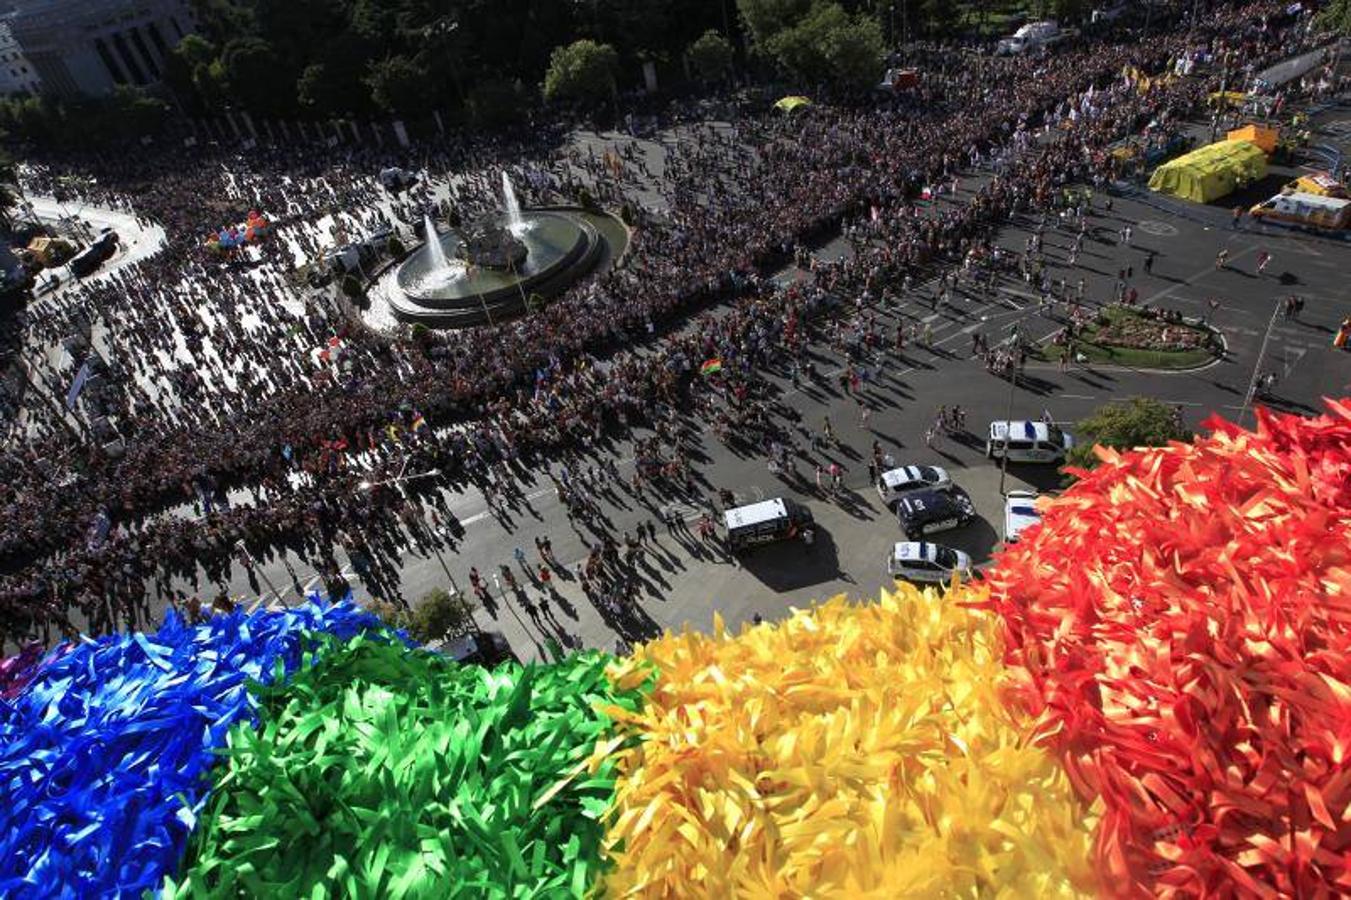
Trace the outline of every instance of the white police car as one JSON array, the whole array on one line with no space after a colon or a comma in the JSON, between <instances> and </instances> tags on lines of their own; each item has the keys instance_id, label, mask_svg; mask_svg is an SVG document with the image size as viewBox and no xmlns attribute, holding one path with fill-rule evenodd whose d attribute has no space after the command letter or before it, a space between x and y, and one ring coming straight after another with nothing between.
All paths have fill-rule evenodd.
<instances>
[{"instance_id":1,"label":"white police car","mask_svg":"<svg viewBox=\"0 0 1351 900\"><path fill-rule=\"evenodd\" d=\"M891 576L919 583L947 583L955 572L963 578L971 578L972 563L969 555L959 550L942 545L926 542L898 542L894 546L888 562L888 572Z\"/></svg>"},{"instance_id":2,"label":"white police car","mask_svg":"<svg viewBox=\"0 0 1351 900\"><path fill-rule=\"evenodd\" d=\"M941 467L912 465L886 470L879 475L876 484L879 495L887 508L893 508L899 499L906 494L925 489L948 490L954 485L948 472Z\"/></svg>"},{"instance_id":3,"label":"white police car","mask_svg":"<svg viewBox=\"0 0 1351 900\"><path fill-rule=\"evenodd\" d=\"M1036 508L1037 492L1022 489L1009 492L1005 499L1004 524L1004 539L1006 543L1013 543L1017 541L1021 532L1041 520L1041 515Z\"/></svg>"},{"instance_id":4,"label":"white police car","mask_svg":"<svg viewBox=\"0 0 1351 900\"><path fill-rule=\"evenodd\" d=\"M946 491L930 489L921 490L902 496L895 505L898 523L908 539L919 540L926 536L961 527L975 519L976 513L972 502L967 494L958 487L954 486Z\"/></svg>"},{"instance_id":5,"label":"white police car","mask_svg":"<svg viewBox=\"0 0 1351 900\"><path fill-rule=\"evenodd\" d=\"M1054 425L1043 421L1001 421L991 421L985 450L987 458L998 459L1005 457L1011 462L1060 464L1075 444L1073 436Z\"/></svg>"}]
</instances>

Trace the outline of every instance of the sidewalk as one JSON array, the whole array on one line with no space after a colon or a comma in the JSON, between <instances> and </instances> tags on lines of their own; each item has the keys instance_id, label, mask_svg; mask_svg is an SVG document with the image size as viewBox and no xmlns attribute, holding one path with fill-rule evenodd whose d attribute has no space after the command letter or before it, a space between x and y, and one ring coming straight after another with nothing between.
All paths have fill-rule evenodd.
<instances>
[{"instance_id":1,"label":"sidewalk","mask_svg":"<svg viewBox=\"0 0 1351 900\"><path fill-rule=\"evenodd\" d=\"M83 279L79 283L96 282L117 270L155 255L164 247L166 239L164 229L158 224L147 226L137 221L135 214L124 211L83 205L78 202L63 203L53 198L40 195L28 195L34 214L45 222L55 223L70 215L88 223L95 233L110 227L119 235L119 251L93 274ZM52 271L61 279L61 286L35 300L32 306L38 308L60 297L75 280L66 265Z\"/></svg>"}]
</instances>

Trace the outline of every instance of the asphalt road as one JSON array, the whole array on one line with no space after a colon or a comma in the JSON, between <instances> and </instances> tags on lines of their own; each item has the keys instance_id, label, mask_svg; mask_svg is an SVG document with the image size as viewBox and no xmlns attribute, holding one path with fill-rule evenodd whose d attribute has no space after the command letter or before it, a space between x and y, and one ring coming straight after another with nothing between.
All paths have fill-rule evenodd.
<instances>
[{"instance_id":1,"label":"asphalt road","mask_svg":"<svg viewBox=\"0 0 1351 900\"><path fill-rule=\"evenodd\" d=\"M738 562L659 527L659 548L647 555L640 571L640 610L648 628L709 628L715 609L733 627L759 613L768 619L838 592L865 599L889 581L884 568L887 550L902 535L867 480L866 457L873 438L900 463L940 464L974 499L981 519L943 540L987 561L1002 537L1000 470L984 458L982 431L991 419L1040 417L1046 412L1068 427L1106 401L1137 394L1181 406L1189 425L1196 428L1212 411L1252 424L1244 400L1255 371L1277 371L1282 405L1294 411L1314 412L1320 396L1351 393L1351 354L1331 350L1331 338L1340 319L1351 312L1343 292L1351 248L1336 241L1286 233L1231 230L1227 211L1147 198L1117 198L1110 214L1096 198L1093 234L1073 271L1063 265L1071 235L1048 231L1044 239L1056 278L1087 279L1089 299L1109 299L1118 268L1132 265L1141 301L1204 316L1212 298L1220 301L1211 318L1227 342L1226 357L1201 370L1169 374L1118 368L1029 363L1026 380L1013 389L971 357L971 333L980 329L995 343L1016 323L1032 340L1046 339L1061 323L1040 314L1029 287L1006 279L989 295L959 299L952 310L930 312L925 284L897 310L878 311L882 334L892 334L898 315L932 325L935 349L885 353L865 394L873 411L868 429L862 428L856 402L839 394L833 383L785 393L804 425L818 430L828 414L844 444L832 457L847 469L843 500L817 496L814 484L791 488L769 472L762 458L739 455L703 431L695 457L704 494L729 486L740 500L793 495L814 510L821 536L810 550L795 542L767 547ZM404 551L399 592L412 601L453 578L465 590L471 564L485 574L512 560L513 548L520 546L535 563L533 538L548 534L557 559L575 570L596 534L572 525L542 472L510 510L493 514L476 489L452 495L449 502L466 529L457 547L443 555ZM543 653L543 639L553 631L576 637L589 646L612 647L617 632L583 595L574 579L556 581L566 604L554 604L556 622L530 622L517 598L498 597L495 610L478 610L481 626L503 632L523 658ZM656 504L646 505L616 488L602 504L617 536L657 517ZM973 435L966 439L939 438L931 449L922 440L939 404L964 406ZM322 586L317 576L273 562L260 567L286 603ZM1010 466L1006 488L1054 489L1059 479L1050 467ZM1307 302L1298 323L1273 315L1280 300L1295 291ZM251 586L238 566L229 588L234 596L272 595L264 585ZM1003 229L1001 244L1020 249L1034 223L1028 220ZM843 362L824 346L812 347L819 369L834 372ZM630 446L611 445L625 480L632 471ZM1264 249L1274 257L1264 277L1255 275L1256 256ZM1221 247L1230 250L1230 268L1216 271L1213 260ZM842 241L817 249L822 258L848 252ZM1127 222L1135 229L1131 247L1123 246L1116 235ZM1158 252L1152 275L1142 273L1147 250ZM692 521L701 507L691 499L681 508ZM357 597L369 596L353 576ZM518 583L529 583L517 566Z\"/></svg>"}]
</instances>

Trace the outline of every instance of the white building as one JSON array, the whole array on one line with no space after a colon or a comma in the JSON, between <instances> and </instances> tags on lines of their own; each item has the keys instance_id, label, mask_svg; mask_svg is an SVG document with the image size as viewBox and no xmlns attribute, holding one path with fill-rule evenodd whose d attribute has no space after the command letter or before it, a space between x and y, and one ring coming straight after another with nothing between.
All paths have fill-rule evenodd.
<instances>
[{"instance_id":1,"label":"white building","mask_svg":"<svg viewBox=\"0 0 1351 900\"><path fill-rule=\"evenodd\" d=\"M154 84L161 79L169 52L185 35L195 30L196 22L188 0L18 0L17 8L7 17L13 36L44 91L63 97L104 95L120 84L139 86Z\"/></svg>"},{"instance_id":2,"label":"white building","mask_svg":"<svg viewBox=\"0 0 1351 900\"><path fill-rule=\"evenodd\" d=\"M38 94L41 88L41 80L14 37L8 22L0 17L0 97L15 94Z\"/></svg>"}]
</instances>

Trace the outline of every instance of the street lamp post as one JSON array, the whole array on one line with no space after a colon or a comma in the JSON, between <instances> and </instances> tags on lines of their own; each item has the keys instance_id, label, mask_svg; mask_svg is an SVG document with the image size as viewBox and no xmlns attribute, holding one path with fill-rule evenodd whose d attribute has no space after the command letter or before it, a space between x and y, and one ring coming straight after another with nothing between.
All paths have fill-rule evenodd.
<instances>
[{"instance_id":1,"label":"street lamp post","mask_svg":"<svg viewBox=\"0 0 1351 900\"><path fill-rule=\"evenodd\" d=\"M1254 398L1260 375L1261 365L1265 356L1268 344L1278 316L1281 311L1284 298L1277 300L1270 319L1260 348L1256 358L1243 405L1238 418L1238 424L1242 425Z\"/></svg>"},{"instance_id":2,"label":"street lamp post","mask_svg":"<svg viewBox=\"0 0 1351 900\"><path fill-rule=\"evenodd\" d=\"M273 595L285 605L286 603L281 592L277 590L270 580L265 571L248 549L243 540L236 540L235 547L244 557L252 570L257 572Z\"/></svg>"},{"instance_id":3,"label":"street lamp post","mask_svg":"<svg viewBox=\"0 0 1351 900\"><path fill-rule=\"evenodd\" d=\"M1011 432L1012 411L1018 371L1015 360L1010 372L1005 422L1005 434L1003 442L1003 452L1001 457L1000 476L1000 485L999 490L1001 497L1006 497L1005 489Z\"/></svg>"},{"instance_id":4,"label":"street lamp post","mask_svg":"<svg viewBox=\"0 0 1351 900\"><path fill-rule=\"evenodd\" d=\"M406 456L398 474L393 478L374 482L364 481L357 486L361 492L368 492L379 486L392 484L406 503L409 498L404 486L408 482L441 475L441 470L436 468L420 473L404 475L409 460ZM462 611L476 633L481 634L481 629L471 610L464 600L463 593L445 560L438 543L433 540L431 549L449 581L451 589L450 595L461 607Z\"/></svg>"}]
</instances>

